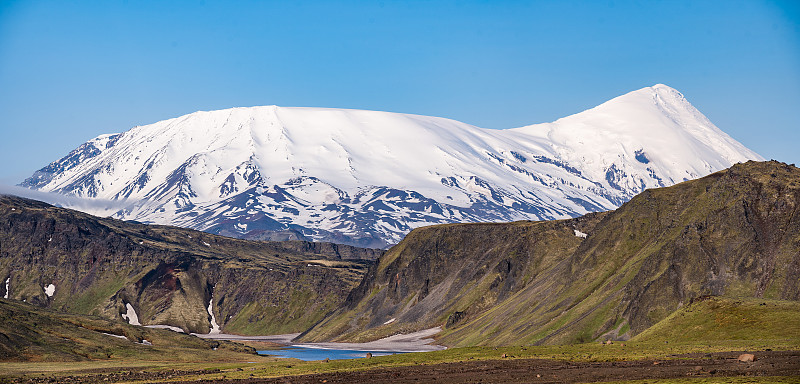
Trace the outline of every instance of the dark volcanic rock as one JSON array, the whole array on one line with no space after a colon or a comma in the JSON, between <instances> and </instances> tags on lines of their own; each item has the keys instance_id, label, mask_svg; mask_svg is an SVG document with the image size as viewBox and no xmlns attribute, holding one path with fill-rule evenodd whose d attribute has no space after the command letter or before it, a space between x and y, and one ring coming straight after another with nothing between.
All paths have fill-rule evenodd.
<instances>
[{"instance_id":1,"label":"dark volcanic rock","mask_svg":"<svg viewBox=\"0 0 800 384\"><path fill-rule=\"evenodd\" d=\"M249 333L267 331L281 333L302 331L338 306L365 272L368 265L382 251L326 244L302 242L266 242L237 240L186 229L162 226L150 226L97 217L35 201L9 196L0 197L0 294L37 305L77 313L96 314L112 319L121 319L130 303L142 324L165 324L180 327L189 332L206 333L211 329L207 309L212 298L215 317L225 331ZM56 289L50 297L45 288L52 284Z\"/></svg>"}]
</instances>

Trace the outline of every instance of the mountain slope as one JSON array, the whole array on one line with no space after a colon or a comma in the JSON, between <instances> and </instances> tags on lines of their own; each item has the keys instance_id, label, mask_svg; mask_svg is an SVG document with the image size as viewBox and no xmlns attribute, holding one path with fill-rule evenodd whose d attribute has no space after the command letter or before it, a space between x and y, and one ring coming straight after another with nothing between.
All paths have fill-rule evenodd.
<instances>
[{"instance_id":1,"label":"mountain slope","mask_svg":"<svg viewBox=\"0 0 800 384\"><path fill-rule=\"evenodd\" d=\"M412 228L439 223L561 219L614 208L646 188L665 186L711 173L742 161L761 158L715 127L677 91L663 84L628 93L590 110L549 123L505 130L487 130L444 118L369 111L310 108L254 107L195 113L111 135L103 135L88 142L61 159L40 170L21 184L30 188L83 197L124 201L125 207L113 214L120 219L181 226L240 238L272 231L296 231L311 239L378 247L396 243Z\"/></svg>"},{"instance_id":2,"label":"mountain slope","mask_svg":"<svg viewBox=\"0 0 800 384\"><path fill-rule=\"evenodd\" d=\"M380 251L333 244L300 242L261 242L232 239L181 228L145 225L100 218L30 200L0 194L0 296L66 312L99 315L114 320L135 318L143 325L170 325L190 332L209 333L215 321L225 332L246 334L285 333L302 331L339 306L365 273L367 267Z\"/></svg>"},{"instance_id":3,"label":"mountain slope","mask_svg":"<svg viewBox=\"0 0 800 384\"><path fill-rule=\"evenodd\" d=\"M800 169L777 162L748 162L700 179L665 188L647 190L615 210L562 221L443 225L416 229L380 258L340 310L304 334L302 340L367 340L390 334L443 326L438 341L450 346L524 344L560 344L609 338L626 339L641 332L693 300L705 295L738 296L800 301L800 241Z\"/></svg>"},{"instance_id":4,"label":"mountain slope","mask_svg":"<svg viewBox=\"0 0 800 384\"><path fill-rule=\"evenodd\" d=\"M0 299L0 361L69 361L98 360L128 358L142 360L181 361L194 361L208 359L247 358L247 355L237 355L229 352L256 354L254 349L243 345L222 341L207 340L171 331L139 327L96 317L62 313L37 307L17 301Z\"/></svg>"}]
</instances>

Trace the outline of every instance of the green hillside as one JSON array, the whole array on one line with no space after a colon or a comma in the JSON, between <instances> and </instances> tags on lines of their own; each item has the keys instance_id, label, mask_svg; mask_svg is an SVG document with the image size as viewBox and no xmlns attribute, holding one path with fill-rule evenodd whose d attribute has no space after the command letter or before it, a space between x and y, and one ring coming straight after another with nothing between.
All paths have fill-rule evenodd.
<instances>
[{"instance_id":1,"label":"green hillside","mask_svg":"<svg viewBox=\"0 0 800 384\"><path fill-rule=\"evenodd\" d=\"M749 298L705 297L674 312L663 320L631 339L632 342L676 342L680 343L746 340L794 340L800 343L800 302Z\"/></svg>"},{"instance_id":2,"label":"green hillside","mask_svg":"<svg viewBox=\"0 0 800 384\"><path fill-rule=\"evenodd\" d=\"M256 350L239 344L208 340L167 330L151 329L129 325L122 322L81 315L66 314L11 300L0 299L0 361L71 361L121 359L172 361L187 361L218 360L252 358Z\"/></svg>"},{"instance_id":3,"label":"green hillside","mask_svg":"<svg viewBox=\"0 0 800 384\"><path fill-rule=\"evenodd\" d=\"M800 203L800 168L773 161L740 163L727 170L667 188L646 190L615 211L552 222L520 222L504 224L470 224L433 226L417 229L380 258L342 308L303 335L303 340L368 340L400 332L414 331L438 326L445 328L437 340L448 346L494 345L567 344L609 339L625 340L637 335L701 296L746 297L793 301L800 300L800 215L795 214Z\"/></svg>"},{"instance_id":4,"label":"green hillside","mask_svg":"<svg viewBox=\"0 0 800 384\"><path fill-rule=\"evenodd\" d=\"M350 290L357 285L371 263L383 251L323 243L246 241L175 227L138 224L97 217L31 200L0 195L0 296L66 312L96 315L119 321L131 305L142 324L165 324L179 327L189 332L206 333L210 330L209 302L217 321L225 332L253 334L301 332L341 305ZM51 297L45 289L51 285L54 290Z\"/></svg>"}]
</instances>

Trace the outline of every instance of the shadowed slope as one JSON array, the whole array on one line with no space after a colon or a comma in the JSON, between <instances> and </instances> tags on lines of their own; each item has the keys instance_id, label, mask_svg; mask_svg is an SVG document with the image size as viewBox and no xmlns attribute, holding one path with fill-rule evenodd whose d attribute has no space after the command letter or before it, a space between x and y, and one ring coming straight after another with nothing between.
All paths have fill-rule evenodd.
<instances>
[{"instance_id":1,"label":"shadowed slope","mask_svg":"<svg viewBox=\"0 0 800 384\"><path fill-rule=\"evenodd\" d=\"M237 240L181 228L143 225L102 218L25 199L0 195L0 296L69 312L100 315L118 321L133 308L142 324L164 324L179 327L189 332L208 333L210 329L209 306L224 331L253 334L297 332L309 327L343 302L347 294L360 280L371 260L379 255L381 251L328 244L313 244L305 242L264 242Z\"/></svg>"}]
</instances>

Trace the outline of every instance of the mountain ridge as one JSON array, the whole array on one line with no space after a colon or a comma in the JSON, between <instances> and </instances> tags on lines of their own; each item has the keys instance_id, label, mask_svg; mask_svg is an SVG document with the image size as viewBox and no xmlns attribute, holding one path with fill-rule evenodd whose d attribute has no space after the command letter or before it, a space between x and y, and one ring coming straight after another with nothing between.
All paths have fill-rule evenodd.
<instances>
[{"instance_id":1,"label":"mountain ridge","mask_svg":"<svg viewBox=\"0 0 800 384\"><path fill-rule=\"evenodd\" d=\"M379 259L341 308L301 336L302 341L367 341L398 332L405 333L438 326L443 328L436 341L448 346L541 344L565 344L611 339L626 341L694 300L707 295L800 301L800 216L796 215L800 201L800 168L774 161L740 163L726 170L669 187L646 190L617 209L566 220L483 224L447 224L416 229Z\"/></svg>"},{"instance_id":2,"label":"mountain ridge","mask_svg":"<svg viewBox=\"0 0 800 384\"><path fill-rule=\"evenodd\" d=\"M252 231L295 231L312 240L332 240L361 246L382 247L398 242L410 229L436 223L557 219L611 209L647 188L665 186L704 175L742 161L761 158L718 129L675 90L662 84L622 95L592 109L548 123L504 130L487 130L446 118L385 112L320 108L249 107L194 113L91 140L68 155L40 170L20 184L25 187L83 197L126 201L126 207L111 214L120 219L182 226L230 236L245 237Z\"/></svg>"},{"instance_id":3,"label":"mountain ridge","mask_svg":"<svg viewBox=\"0 0 800 384\"><path fill-rule=\"evenodd\" d=\"M14 196L0 195L0 293L3 297L65 312L96 315L121 322L125 317L136 318L143 325L168 325L188 332L207 333L212 329L212 313L223 330L242 334L287 333L302 331L339 305L365 272L367 267L382 251L335 244L297 241L267 242L232 239L184 228L131 223L109 218L100 218L84 213Z\"/></svg>"}]
</instances>

